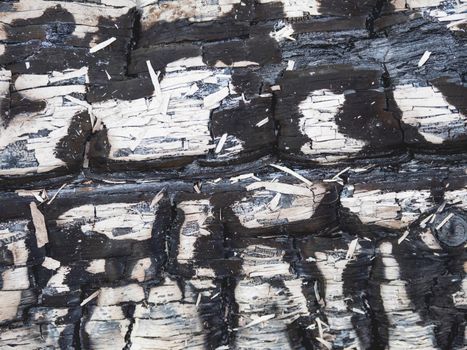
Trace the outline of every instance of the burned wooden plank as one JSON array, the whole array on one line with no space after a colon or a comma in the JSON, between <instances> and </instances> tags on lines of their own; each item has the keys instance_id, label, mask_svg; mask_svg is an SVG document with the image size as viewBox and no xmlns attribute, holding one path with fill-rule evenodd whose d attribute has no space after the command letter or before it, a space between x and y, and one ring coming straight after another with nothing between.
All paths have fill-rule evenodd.
<instances>
[{"instance_id":1,"label":"burned wooden plank","mask_svg":"<svg viewBox=\"0 0 467 350\"><path fill-rule=\"evenodd\" d=\"M0 173L0 348L153 349L265 349L375 349L394 348L461 349L465 348L466 282L465 252L467 195L465 169L465 100L464 4L438 0L374 1L216 0L162 1L104 0L64 1L22 0L0 4Z\"/></svg>"},{"instance_id":2,"label":"burned wooden plank","mask_svg":"<svg viewBox=\"0 0 467 350\"><path fill-rule=\"evenodd\" d=\"M60 173L75 172L81 165L84 149L84 143L90 132L91 128L90 116L86 107L69 101L66 96L74 94L78 96L85 93L85 84L77 84L62 86L47 86L52 79L56 79L59 76L37 75L20 75L16 80L15 85L18 92L12 94L10 103L13 107L9 109L9 114L4 121L2 129L0 149L1 153L1 167L0 174L5 177L15 177L45 173L54 171ZM21 104L21 99L25 99L26 103L22 106L22 110L14 109ZM33 106L34 110L29 109L28 105ZM78 75L86 75L84 71Z\"/></svg>"},{"instance_id":3,"label":"burned wooden plank","mask_svg":"<svg viewBox=\"0 0 467 350\"><path fill-rule=\"evenodd\" d=\"M379 84L379 77L381 73L376 70L362 69L344 66L343 67L325 68L302 71L286 71L280 84L281 88L275 116L280 124L279 149L285 157L297 160L312 160L323 163L381 154L391 154L402 145L402 136L396 117L385 109L385 95ZM363 128L366 133L360 133Z\"/></svg>"},{"instance_id":4,"label":"burned wooden plank","mask_svg":"<svg viewBox=\"0 0 467 350\"><path fill-rule=\"evenodd\" d=\"M375 347L377 341L374 337L371 322L368 317L371 311L368 305L368 298L372 296L369 291L368 279L372 270L371 261L374 257L374 243L352 237L344 232L335 232L333 237L315 237L299 239L297 245L300 258L295 265L296 270L301 278L309 285L315 298L316 308L315 320L316 324L313 328L313 334L331 344L333 348L342 346L361 348L368 348Z\"/></svg>"}]
</instances>

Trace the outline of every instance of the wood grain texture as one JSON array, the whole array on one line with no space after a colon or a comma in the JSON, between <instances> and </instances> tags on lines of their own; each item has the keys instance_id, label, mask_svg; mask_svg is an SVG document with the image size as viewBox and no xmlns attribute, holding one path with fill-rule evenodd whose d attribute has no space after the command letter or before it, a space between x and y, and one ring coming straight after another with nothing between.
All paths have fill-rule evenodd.
<instances>
[{"instance_id":1,"label":"wood grain texture","mask_svg":"<svg viewBox=\"0 0 467 350\"><path fill-rule=\"evenodd\" d=\"M466 144L467 140L466 35L466 2L462 1L415 0L367 1L314 0L81 0L73 1L21 0L0 3L0 349L324 349L348 350L423 349L460 350L466 348L467 282L466 276L467 208Z\"/></svg>"}]
</instances>

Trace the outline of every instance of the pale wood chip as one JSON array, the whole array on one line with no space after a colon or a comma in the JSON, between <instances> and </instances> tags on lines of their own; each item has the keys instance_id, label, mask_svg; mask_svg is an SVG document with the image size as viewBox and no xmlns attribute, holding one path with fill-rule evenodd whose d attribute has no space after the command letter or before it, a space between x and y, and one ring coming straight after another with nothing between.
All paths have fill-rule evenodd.
<instances>
[{"instance_id":1,"label":"pale wood chip","mask_svg":"<svg viewBox=\"0 0 467 350\"><path fill-rule=\"evenodd\" d=\"M358 243L358 239L355 239L350 242L348 250L346 255L346 259L349 260L353 257L354 254Z\"/></svg>"},{"instance_id":2,"label":"pale wood chip","mask_svg":"<svg viewBox=\"0 0 467 350\"><path fill-rule=\"evenodd\" d=\"M40 248L44 246L48 241L48 235L44 217L37 207L36 203L35 202L31 202L30 204L30 208L33 224L35 228L35 233L37 242L37 246Z\"/></svg>"},{"instance_id":3,"label":"pale wood chip","mask_svg":"<svg viewBox=\"0 0 467 350\"><path fill-rule=\"evenodd\" d=\"M94 292L80 303L80 306L84 306L85 305L95 298L100 294L100 290L98 290Z\"/></svg>"},{"instance_id":4,"label":"pale wood chip","mask_svg":"<svg viewBox=\"0 0 467 350\"><path fill-rule=\"evenodd\" d=\"M421 58L420 59L418 63L418 67L422 67L427 61L429 58L431 54L431 52L429 51L425 51Z\"/></svg>"},{"instance_id":5,"label":"pale wood chip","mask_svg":"<svg viewBox=\"0 0 467 350\"><path fill-rule=\"evenodd\" d=\"M352 308L352 311L356 313L358 313L364 315L365 315L365 312L363 310L356 308Z\"/></svg>"},{"instance_id":6,"label":"pale wood chip","mask_svg":"<svg viewBox=\"0 0 467 350\"><path fill-rule=\"evenodd\" d=\"M269 119L267 116L266 118L265 118L258 122L255 126L257 127L261 127L268 123Z\"/></svg>"},{"instance_id":7,"label":"pale wood chip","mask_svg":"<svg viewBox=\"0 0 467 350\"><path fill-rule=\"evenodd\" d=\"M280 200L281 196L281 194L280 193L276 193L276 194L273 198L268 205L269 209L272 211L276 210L279 205Z\"/></svg>"},{"instance_id":8,"label":"pale wood chip","mask_svg":"<svg viewBox=\"0 0 467 350\"><path fill-rule=\"evenodd\" d=\"M111 37L110 39L105 40L105 41L98 44L92 47L89 51L90 53L94 53L98 51L103 49L113 43L116 39L115 37Z\"/></svg>"},{"instance_id":9,"label":"pale wood chip","mask_svg":"<svg viewBox=\"0 0 467 350\"><path fill-rule=\"evenodd\" d=\"M45 257L44 261L42 262L41 266L46 268L50 270L57 270L60 266L61 265L60 262L54 259L49 257Z\"/></svg>"},{"instance_id":10,"label":"pale wood chip","mask_svg":"<svg viewBox=\"0 0 467 350\"><path fill-rule=\"evenodd\" d=\"M441 223L436 226L436 230L438 230L442 228L454 215L453 213L450 213L447 217L442 220Z\"/></svg>"},{"instance_id":11,"label":"pale wood chip","mask_svg":"<svg viewBox=\"0 0 467 350\"><path fill-rule=\"evenodd\" d=\"M337 179L341 177L339 176L347 172L352 168L348 167L346 168L345 169L341 171L333 177L333 179Z\"/></svg>"},{"instance_id":12,"label":"pale wood chip","mask_svg":"<svg viewBox=\"0 0 467 350\"><path fill-rule=\"evenodd\" d=\"M398 244L400 244L406 239L410 232L409 230L406 230L403 234L398 240Z\"/></svg>"},{"instance_id":13,"label":"pale wood chip","mask_svg":"<svg viewBox=\"0 0 467 350\"><path fill-rule=\"evenodd\" d=\"M235 183L239 182L239 181L251 178L257 181L261 181L261 179L260 179L253 174L255 173L247 173L249 174L244 174L236 176L230 178L230 180L232 184ZM216 182L215 180L214 182ZM219 180L220 182L220 179Z\"/></svg>"},{"instance_id":14,"label":"pale wood chip","mask_svg":"<svg viewBox=\"0 0 467 350\"><path fill-rule=\"evenodd\" d=\"M318 283L316 280L314 283L314 292L316 300L319 302L321 301L321 297L319 293ZM308 259L307 260L308 262Z\"/></svg>"},{"instance_id":15,"label":"pale wood chip","mask_svg":"<svg viewBox=\"0 0 467 350\"><path fill-rule=\"evenodd\" d=\"M203 103L205 108L211 108L215 106L219 103L230 94L229 88L228 87L224 87L217 91L205 97L204 96Z\"/></svg>"},{"instance_id":16,"label":"pale wood chip","mask_svg":"<svg viewBox=\"0 0 467 350\"><path fill-rule=\"evenodd\" d=\"M268 314L270 315L265 315L261 316L242 327L240 328L248 328L261 323L264 322L265 322L275 317L277 315L273 314Z\"/></svg>"},{"instance_id":17,"label":"pale wood chip","mask_svg":"<svg viewBox=\"0 0 467 350\"><path fill-rule=\"evenodd\" d=\"M70 95L65 95L62 97L69 101L86 108L89 110L92 110L92 106L87 102L74 97Z\"/></svg>"},{"instance_id":18,"label":"pale wood chip","mask_svg":"<svg viewBox=\"0 0 467 350\"><path fill-rule=\"evenodd\" d=\"M313 192L308 188L303 187L295 185L286 184L277 182L273 182L259 181L246 186L247 191L255 190L258 189L263 188L270 191L277 192L284 194L289 194L301 196L305 196L314 198Z\"/></svg>"},{"instance_id":19,"label":"pale wood chip","mask_svg":"<svg viewBox=\"0 0 467 350\"><path fill-rule=\"evenodd\" d=\"M164 196L164 193L166 189L166 187L165 187L159 191L155 196L151 202L150 204L150 208L152 209L156 208L155 207L158 203Z\"/></svg>"},{"instance_id":20,"label":"pale wood chip","mask_svg":"<svg viewBox=\"0 0 467 350\"><path fill-rule=\"evenodd\" d=\"M228 134L226 133L224 133L221 137L215 149L215 153L217 154L220 153L227 139Z\"/></svg>"},{"instance_id":21,"label":"pale wood chip","mask_svg":"<svg viewBox=\"0 0 467 350\"><path fill-rule=\"evenodd\" d=\"M319 317L317 318L316 319L316 323L318 327L318 331L321 338L323 338L324 334L321 321Z\"/></svg>"},{"instance_id":22,"label":"pale wood chip","mask_svg":"<svg viewBox=\"0 0 467 350\"><path fill-rule=\"evenodd\" d=\"M146 60L146 64L149 72L152 83L154 87L154 91L153 95L159 98L162 96L162 92L158 77L159 75L158 73L157 75L150 61L148 60Z\"/></svg>"},{"instance_id":23,"label":"pale wood chip","mask_svg":"<svg viewBox=\"0 0 467 350\"><path fill-rule=\"evenodd\" d=\"M425 228L427 223L428 223L428 220L429 222L434 214L431 214L428 216L420 222L419 226L423 228Z\"/></svg>"},{"instance_id":24,"label":"pale wood chip","mask_svg":"<svg viewBox=\"0 0 467 350\"><path fill-rule=\"evenodd\" d=\"M275 164L271 164L269 165L275 168L291 175L303 182L307 185L311 187L313 183L304 177L293 170L284 166L279 165Z\"/></svg>"},{"instance_id":25,"label":"pale wood chip","mask_svg":"<svg viewBox=\"0 0 467 350\"><path fill-rule=\"evenodd\" d=\"M50 205L60 192L67 184L68 183L64 183L55 193L52 197L47 203L47 205Z\"/></svg>"}]
</instances>

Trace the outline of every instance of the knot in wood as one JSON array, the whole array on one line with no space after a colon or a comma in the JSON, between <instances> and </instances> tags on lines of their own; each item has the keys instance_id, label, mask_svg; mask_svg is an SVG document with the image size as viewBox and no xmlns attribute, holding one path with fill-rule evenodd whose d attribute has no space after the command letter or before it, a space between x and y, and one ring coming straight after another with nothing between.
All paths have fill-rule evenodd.
<instances>
[{"instance_id":1,"label":"knot in wood","mask_svg":"<svg viewBox=\"0 0 467 350\"><path fill-rule=\"evenodd\" d=\"M431 226L432 231L440 242L450 247L455 247L459 246L463 244L467 241L467 216L464 211L456 209L449 209L437 215L435 219Z\"/></svg>"}]
</instances>

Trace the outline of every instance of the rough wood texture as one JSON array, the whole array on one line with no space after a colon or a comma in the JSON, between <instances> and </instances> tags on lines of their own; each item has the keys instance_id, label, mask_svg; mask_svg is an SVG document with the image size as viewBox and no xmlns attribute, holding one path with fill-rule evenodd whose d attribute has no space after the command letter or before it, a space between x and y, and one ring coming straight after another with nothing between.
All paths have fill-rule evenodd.
<instances>
[{"instance_id":1,"label":"rough wood texture","mask_svg":"<svg viewBox=\"0 0 467 350\"><path fill-rule=\"evenodd\" d=\"M0 2L0 349L334 349L345 350L425 349L462 350L467 346L467 268L465 247L467 239L467 164L466 1L410 0L339 1L317 0L93 0L67 1L21 0Z\"/></svg>"}]
</instances>

